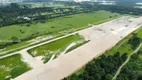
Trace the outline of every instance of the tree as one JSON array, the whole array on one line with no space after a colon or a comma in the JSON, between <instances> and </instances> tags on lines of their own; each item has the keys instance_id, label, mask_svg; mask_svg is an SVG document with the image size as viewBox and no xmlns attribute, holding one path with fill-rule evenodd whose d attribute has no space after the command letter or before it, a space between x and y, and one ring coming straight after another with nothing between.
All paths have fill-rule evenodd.
<instances>
[{"instance_id":1,"label":"tree","mask_svg":"<svg viewBox=\"0 0 142 80\"><path fill-rule=\"evenodd\" d=\"M131 48L133 49L137 49L136 48L140 43L142 41L141 38L137 37L137 35L135 34L132 36L133 37L128 40L128 44L131 44Z\"/></svg>"},{"instance_id":2,"label":"tree","mask_svg":"<svg viewBox=\"0 0 142 80\"><path fill-rule=\"evenodd\" d=\"M105 80L112 80L113 76L111 74L107 74L105 77Z\"/></svg>"},{"instance_id":3,"label":"tree","mask_svg":"<svg viewBox=\"0 0 142 80\"><path fill-rule=\"evenodd\" d=\"M17 8L15 9L20 8L20 5L16 3L11 3L10 6L10 8Z\"/></svg>"},{"instance_id":4,"label":"tree","mask_svg":"<svg viewBox=\"0 0 142 80\"><path fill-rule=\"evenodd\" d=\"M127 59L127 54L129 53L124 53L121 57L121 58L123 62Z\"/></svg>"},{"instance_id":5,"label":"tree","mask_svg":"<svg viewBox=\"0 0 142 80\"><path fill-rule=\"evenodd\" d=\"M21 41L16 37L11 37L11 38L12 43L16 44L14 43L19 43Z\"/></svg>"},{"instance_id":6,"label":"tree","mask_svg":"<svg viewBox=\"0 0 142 80\"><path fill-rule=\"evenodd\" d=\"M136 80L142 80L142 76L138 77L138 79Z\"/></svg>"}]
</instances>

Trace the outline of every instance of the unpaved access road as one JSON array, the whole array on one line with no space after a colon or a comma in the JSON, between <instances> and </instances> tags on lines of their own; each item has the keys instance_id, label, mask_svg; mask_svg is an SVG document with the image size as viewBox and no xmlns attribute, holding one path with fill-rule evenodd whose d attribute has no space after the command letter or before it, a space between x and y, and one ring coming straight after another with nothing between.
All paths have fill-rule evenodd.
<instances>
[{"instance_id":1,"label":"unpaved access road","mask_svg":"<svg viewBox=\"0 0 142 80\"><path fill-rule=\"evenodd\" d=\"M128 63L131 58L131 56L139 51L142 46L142 43L141 43L134 52L130 54L124 63L120 66L115 75L112 79L112 80L116 80L117 77L120 73L123 67Z\"/></svg>"},{"instance_id":2,"label":"unpaved access road","mask_svg":"<svg viewBox=\"0 0 142 80\"><path fill-rule=\"evenodd\" d=\"M76 71L81 68L90 61L95 58L99 56L109 49L116 45L117 43L129 34L135 30L142 26L141 21L142 23L142 17L137 18L129 17L125 16L118 19L113 20L90 28L79 31L79 34L83 36L87 39L91 41L82 46L64 55L60 56L57 58L49 62L48 63L35 68L28 72L27 72L20 76L15 79L16 80L60 80L70 75Z\"/></svg>"}]
</instances>

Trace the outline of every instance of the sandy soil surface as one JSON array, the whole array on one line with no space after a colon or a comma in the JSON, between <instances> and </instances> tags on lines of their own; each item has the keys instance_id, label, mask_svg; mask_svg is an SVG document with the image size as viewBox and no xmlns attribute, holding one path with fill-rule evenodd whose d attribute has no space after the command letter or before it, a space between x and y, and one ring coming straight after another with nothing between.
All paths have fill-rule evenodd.
<instances>
[{"instance_id":1,"label":"sandy soil surface","mask_svg":"<svg viewBox=\"0 0 142 80\"><path fill-rule=\"evenodd\" d=\"M138 28L142 26L142 17L136 18L129 17L125 16L118 19L113 20L90 28L79 31L79 35L80 34L85 37L85 38L90 40L91 41L78 48L72 51L67 54L60 56L57 58L51 61L46 64L36 67L30 71L16 78L15 80L60 80L68 76L76 71L82 67L90 61L95 58L99 56L109 49L116 45L116 43L117 43L129 34ZM38 47L40 45L39 43Z\"/></svg>"}]
</instances>

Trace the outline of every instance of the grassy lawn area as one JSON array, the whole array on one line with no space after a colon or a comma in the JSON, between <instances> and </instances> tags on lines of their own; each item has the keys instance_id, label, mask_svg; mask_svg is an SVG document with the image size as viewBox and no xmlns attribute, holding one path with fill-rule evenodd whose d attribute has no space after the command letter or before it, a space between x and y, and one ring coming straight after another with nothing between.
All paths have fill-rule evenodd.
<instances>
[{"instance_id":1,"label":"grassy lawn area","mask_svg":"<svg viewBox=\"0 0 142 80\"><path fill-rule=\"evenodd\" d=\"M140 57L139 58L142 60L142 54L138 56ZM141 48L141 50L142 50L142 49Z\"/></svg>"},{"instance_id":2,"label":"grassy lawn area","mask_svg":"<svg viewBox=\"0 0 142 80\"><path fill-rule=\"evenodd\" d=\"M142 38L142 26L141 28L135 31L135 33L136 33L138 37Z\"/></svg>"},{"instance_id":3,"label":"grassy lawn area","mask_svg":"<svg viewBox=\"0 0 142 80\"><path fill-rule=\"evenodd\" d=\"M74 35L72 35L68 37L55 41L41 46L34 48L28 51L33 57L43 56L43 58L41 58L45 61L43 62L48 62L46 61L50 60L50 58L54 55L55 55L54 59L55 58L59 55L65 51L65 53L68 52L69 49L79 44L81 44L85 42L86 42L83 37L77 34ZM69 47L68 49L66 48Z\"/></svg>"},{"instance_id":4,"label":"grassy lawn area","mask_svg":"<svg viewBox=\"0 0 142 80\"><path fill-rule=\"evenodd\" d=\"M24 62L21 56L21 55L18 54L10 57L4 58L6 59L1 59L0 62L0 80L11 80L8 78L14 78L22 74L31 69L27 64L28 63Z\"/></svg>"}]
</instances>

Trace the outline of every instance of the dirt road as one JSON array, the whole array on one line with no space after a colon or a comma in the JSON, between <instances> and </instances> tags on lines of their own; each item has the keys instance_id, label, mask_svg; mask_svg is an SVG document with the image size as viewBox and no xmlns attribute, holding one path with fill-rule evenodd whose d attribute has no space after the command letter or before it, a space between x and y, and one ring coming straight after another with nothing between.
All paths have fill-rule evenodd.
<instances>
[{"instance_id":1,"label":"dirt road","mask_svg":"<svg viewBox=\"0 0 142 80\"><path fill-rule=\"evenodd\" d=\"M141 43L134 52L130 54L124 63L120 66L115 75L112 79L112 80L116 80L117 76L121 73L120 72L124 66L128 63L131 58L131 56L139 51L142 46L142 43Z\"/></svg>"}]
</instances>

